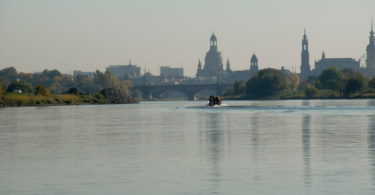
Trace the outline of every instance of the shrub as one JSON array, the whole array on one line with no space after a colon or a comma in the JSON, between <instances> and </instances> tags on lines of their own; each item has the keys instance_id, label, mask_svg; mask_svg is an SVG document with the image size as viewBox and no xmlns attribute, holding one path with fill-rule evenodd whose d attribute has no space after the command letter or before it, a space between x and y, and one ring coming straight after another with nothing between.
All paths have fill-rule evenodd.
<instances>
[{"instance_id":1,"label":"shrub","mask_svg":"<svg viewBox=\"0 0 375 195\"><path fill-rule=\"evenodd\" d=\"M39 84L36 88L35 86L35 90L34 94L36 95L49 96L51 94L51 90L50 89L40 85Z\"/></svg>"},{"instance_id":2,"label":"shrub","mask_svg":"<svg viewBox=\"0 0 375 195\"><path fill-rule=\"evenodd\" d=\"M314 85L307 84L304 90L305 96L308 98L318 97L319 92L318 89L313 86Z\"/></svg>"},{"instance_id":3,"label":"shrub","mask_svg":"<svg viewBox=\"0 0 375 195\"><path fill-rule=\"evenodd\" d=\"M16 81L12 83L11 83L8 87L6 91L6 92L10 92L27 93L31 93L33 92L33 88L32 88L31 84L28 83L23 81Z\"/></svg>"}]
</instances>

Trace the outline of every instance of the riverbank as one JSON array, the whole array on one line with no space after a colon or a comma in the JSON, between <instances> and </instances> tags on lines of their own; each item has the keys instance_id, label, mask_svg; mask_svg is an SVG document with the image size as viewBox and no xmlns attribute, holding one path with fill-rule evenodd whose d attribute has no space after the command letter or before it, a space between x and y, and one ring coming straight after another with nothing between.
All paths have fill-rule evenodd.
<instances>
[{"instance_id":1,"label":"riverbank","mask_svg":"<svg viewBox=\"0 0 375 195\"><path fill-rule=\"evenodd\" d=\"M100 94L94 95L83 95L63 94L46 96L29 94L5 94L0 96L0 107L12 107L35 106L47 106L70 105L74 105L97 104L123 104L138 103L138 101L131 97L123 98L123 100L116 102L117 101L112 101L110 97L106 97Z\"/></svg>"},{"instance_id":2,"label":"riverbank","mask_svg":"<svg viewBox=\"0 0 375 195\"><path fill-rule=\"evenodd\" d=\"M226 100L282 100L307 99L305 100L312 99L375 99L375 92L371 90L362 92L354 93L347 97L342 96L339 92L335 91L327 90L320 90L320 93L308 96L305 92L302 91L288 92L281 93L273 96L263 97L255 97L250 95L244 94L235 95L223 96L222 98Z\"/></svg>"}]
</instances>

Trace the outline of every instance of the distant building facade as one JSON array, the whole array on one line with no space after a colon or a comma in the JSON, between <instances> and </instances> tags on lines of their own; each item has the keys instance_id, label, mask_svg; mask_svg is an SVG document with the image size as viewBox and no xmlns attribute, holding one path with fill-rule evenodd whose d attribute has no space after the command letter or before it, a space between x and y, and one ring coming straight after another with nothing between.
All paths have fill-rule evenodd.
<instances>
[{"instance_id":1,"label":"distant building facade","mask_svg":"<svg viewBox=\"0 0 375 195\"><path fill-rule=\"evenodd\" d=\"M160 69L160 77L163 78L168 78L179 79L184 77L183 70L183 68L174 68L167 66L161 66Z\"/></svg>"},{"instance_id":2,"label":"distant building facade","mask_svg":"<svg viewBox=\"0 0 375 195\"><path fill-rule=\"evenodd\" d=\"M131 64L131 62L130 61L128 65L112 65L106 68L107 72L108 71L120 80L128 80L141 77L141 71L140 67Z\"/></svg>"},{"instance_id":3,"label":"distant building facade","mask_svg":"<svg viewBox=\"0 0 375 195\"><path fill-rule=\"evenodd\" d=\"M360 69L360 65L359 61L356 60L351 58L326 58L325 52L323 50L322 56L320 60L315 62L314 76L315 75L320 75L322 71L331 67L336 67L336 68L341 70L344 69L351 69L358 72Z\"/></svg>"},{"instance_id":4,"label":"distant building facade","mask_svg":"<svg viewBox=\"0 0 375 195\"><path fill-rule=\"evenodd\" d=\"M82 76L87 76L92 78L96 75L95 74L94 72L85 72L78 70L74 70L73 73L73 77Z\"/></svg>"},{"instance_id":5,"label":"distant building facade","mask_svg":"<svg viewBox=\"0 0 375 195\"><path fill-rule=\"evenodd\" d=\"M213 33L210 39L210 48L205 57L205 63L202 69L202 65L200 61L199 60L198 68L196 73L197 77L218 77L224 72L222 59L221 52L218 51L217 44L217 39L214 33Z\"/></svg>"},{"instance_id":6,"label":"distant building facade","mask_svg":"<svg viewBox=\"0 0 375 195\"><path fill-rule=\"evenodd\" d=\"M360 68L360 63L359 61L352 58L326 58L326 55L324 51L323 51L321 59L315 62L314 66L315 66L313 70L312 71L310 65L309 60L309 56L308 39L305 30L304 33L302 41L301 61L300 72L300 79L303 80L312 75L316 76L320 75L322 71L331 67L335 67L340 70L345 69L351 69L358 72L363 72Z\"/></svg>"}]
</instances>

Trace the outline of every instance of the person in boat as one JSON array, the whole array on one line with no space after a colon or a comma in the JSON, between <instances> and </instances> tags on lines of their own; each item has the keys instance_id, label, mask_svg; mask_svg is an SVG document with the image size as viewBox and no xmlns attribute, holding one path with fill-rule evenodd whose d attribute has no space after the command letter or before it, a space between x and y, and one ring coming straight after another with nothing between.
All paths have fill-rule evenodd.
<instances>
[{"instance_id":1,"label":"person in boat","mask_svg":"<svg viewBox=\"0 0 375 195\"><path fill-rule=\"evenodd\" d=\"M217 105L221 105L221 100L219 96L216 96L215 99L215 104Z\"/></svg>"},{"instance_id":2,"label":"person in boat","mask_svg":"<svg viewBox=\"0 0 375 195\"><path fill-rule=\"evenodd\" d=\"M211 106L215 105L215 97L214 96L210 96L209 99L209 104L207 105Z\"/></svg>"},{"instance_id":3,"label":"person in boat","mask_svg":"<svg viewBox=\"0 0 375 195\"><path fill-rule=\"evenodd\" d=\"M209 99L209 105L208 103L209 106L220 105L221 104L221 100L219 96L210 96Z\"/></svg>"}]
</instances>

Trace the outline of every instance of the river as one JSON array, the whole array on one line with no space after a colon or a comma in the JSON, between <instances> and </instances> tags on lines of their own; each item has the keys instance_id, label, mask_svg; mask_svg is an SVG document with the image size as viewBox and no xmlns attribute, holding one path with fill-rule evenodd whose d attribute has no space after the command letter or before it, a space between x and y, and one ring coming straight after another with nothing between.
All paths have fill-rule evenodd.
<instances>
[{"instance_id":1,"label":"river","mask_svg":"<svg viewBox=\"0 0 375 195\"><path fill-rule=\"evenodd\" d=\"M269 194L287 195L316 194L375 194L375 100L290 100L286 101L225 101L225 106L209 108L201 101L143 102L139 104L119 105L95 105L0 108L0 195L14 195L33 194L37 195L64 194L101 195L105 194L156 195L177 195L218 194L222 195Z\"/></svg>"}]
</instances>

